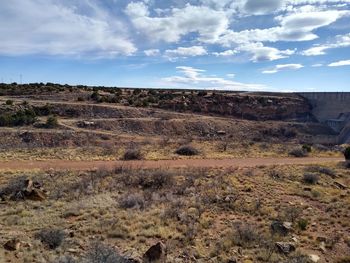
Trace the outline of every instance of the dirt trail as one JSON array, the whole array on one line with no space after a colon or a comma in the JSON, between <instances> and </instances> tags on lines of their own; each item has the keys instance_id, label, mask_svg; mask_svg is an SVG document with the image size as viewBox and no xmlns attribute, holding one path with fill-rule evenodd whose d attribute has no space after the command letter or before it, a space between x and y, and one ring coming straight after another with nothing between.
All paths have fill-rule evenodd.
<instances>
[{"instance_id":1,"label":"dirt trail","mask_svg":"<svg viewBox=\"0 0 350 263\"><path fill-rule=\"evenodd\" d=\"M0 170L25 170L40 169L44 170L49 169L66 170L86 170L95 169L101 167L108 169L112 169L117 166L124 166L136 169L167 168L211 168L220 167L224 168L235 167L244 167L265 166L278 165L301 164L318 164L339 162L343 161L343 158L329 157L310 157L306 158L264 158L220 159L193 159L171 160L166 160L152 161L148 160L142 161L80 161L58 160L36 161L12 161L0 162Z\"/></svg>"}]
</instances>

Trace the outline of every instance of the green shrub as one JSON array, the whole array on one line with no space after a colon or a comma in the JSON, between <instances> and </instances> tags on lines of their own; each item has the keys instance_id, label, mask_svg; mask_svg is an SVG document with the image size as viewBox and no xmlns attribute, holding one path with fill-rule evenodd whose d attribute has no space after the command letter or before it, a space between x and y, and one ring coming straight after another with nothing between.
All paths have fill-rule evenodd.
<instances>
[{"instance_id":1,"label":"green shrub","mask_svg":"<svg viewBox=\"0 0 350 263\"><path fill-rule=\"evenodd\" d=\"M143 195L138 193L133 193L135 194L126 194L122 196L119 200L119 206L122 208L126 209L135 208L140 209L144 209L145 205L145 200Z\"/></svg>"},{"instance_id":2,"label":"green shrub","mask_svg":"<svg viewBox=\"0 0 350 263\"><path fill-rule=\"evenodd\" d=\"M44 229L42 230L36 234L36 238L40 240L43 244L47 245L49 249L54 249L60 246L64 239L65 235L63 230L55 229Z\"/></svg>"},{"instance_id":3,"label":"green shrub","mask_svg":"<svg viewBox=\"0 0 350 263\"><path fill-rule=\"evenodd\" d=\"M308 184L316 184L319 180L319 175L317 174L309 173L305 173L303 177L303 181Z\"/></svg>"},{"instance_id":4,"label":"green shrub","mask_svg":"<svg viewBox=\"0 0 350 263\"><path fill-rule=\"evenodd\" d=\"M13 100L6 100L6 105L13 105Z\"/></svg>"},{"instance_id":5,"label":"green shrub","mask_svg":"<svg viewBox=\"0 0 350 263\"><path fill-rule=\"evenodd\" d=\"M143 158L143 156L140 150L138 149L127 149L124 154L123 156L123 160L142 160Z\"/></svg>"},{"instance_id":6,"label":"green shrub","mask_svg":"<svg viewBox=\"0 0 350 263\"><path fill-rule=\"evenodd\" d=\"M309 221L305 219L301 219L299 220L298 221L298 226L301 230L305 231L307 228L308 222Z\"/></svg>"},{"instance_id":7,"label":"green shrub","mask_svg":"<svg viewBox=\"0 0 350 263\"><path fill-rule=\"evenodd\" d=\"M310 145L304 144L302 147L303 150L309 153L312 151L312 147Z\"/></svg>"},{"instance_id":8,"label":"green shrub","mask_svg":"<svg viewBox=\"0 0 350 263\"><path fill-rule=\"evenodd\" d=\"M289 153L290 156L301 158L299 157L306 157L308 156L308 152L301 148L298 148L291 150Z\"/></svg>"},{"instance_id":9,"label":"green shrub","mask_svg":"<svg viewBox=\"0 0 350 263\"><path fill-rule=\"evenodd\" d=\"M47 119L45 126L48 128L54 128L58 126L58 121L56 116L49 116Z\"/></svg>"},{"instance_id":10,"label":"green shrub","mask_svg":"<svg viewBox=\"0 0 350 263\"><path fill-rule=\"evenodd\" d=\"M347 161L349 161L350 159L350 147L347 147L344 152L344 156Z\"/></svg>"},{"instance_id":11,"label":"green shrub","mask_svg":"<svg viewBox=\"0 0 350 263\"><path fill-rule=\"evenodd\" d=\"M235 245L240 246L244 248L250 248L256 245L261 242L261 237L258 231L258 228L252 225L244 223L236 223L238 224L234 224L233 235L233 240L232 240Z\"/></svg>"},{"instance_id":12,"label":"green shrub","mask_svg":"<svg viewBox=\"0 0 350 263\"><path fill-rule=\"evenodd\" d=\"M17 126L28 125L32 124L37 121L36 114L32 109L26 109L24 110L20 110L14 113L4 113L0 115L0 126Z\"/></svg>"},{"instance_id":13,"label":"green shrub","mask_svg":"<svg viewBox=\"0 0 350 263\"><path fill-rule=\"evenodd\" d=\"M183 145L185 146L180 146L176 151L175 153L179 155L189 156L198 155L199 153L199 151L192 146L188 145Z\"/></svg>"}]
</instances>

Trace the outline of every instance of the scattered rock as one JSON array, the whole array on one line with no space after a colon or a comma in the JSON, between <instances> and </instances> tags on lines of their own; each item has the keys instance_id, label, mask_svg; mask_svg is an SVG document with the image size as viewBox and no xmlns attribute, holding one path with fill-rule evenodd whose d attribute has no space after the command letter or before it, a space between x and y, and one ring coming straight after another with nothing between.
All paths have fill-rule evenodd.
<instances>
[{"instance_id":1,"label":"scattered rock","mask_svg":"<svg viewBox=\"0 0 350 263\"><path fill-rule=\"evenodd\" d=\"M226 262L228 263L237 263L237 260L235 259L231 259Z\"/></svg>"},{"instance_id":2,"label":"scattered rock","mask_svg":"<svg viewBox=\"0 0 350 263\"><path fill-rule=\"evenodd\" d=\"M334 182L334 185L338 188L342 190L348 189L347 188L347 186L339 182Z\"/></svg>"},{"instance_id":3,"label":"scattered rock","mask_svg":"<svg viewBox=\"0 0 350 263\"><path fill-rule=\"evenodd\" d=\"M289 222L273 221L271 225L271 228L274 233L278 233L283 235L287 235L292 229L292 223Z\"/></svg>"},{"instance_id":4,"label":"scattered rock","mask_svg":"<svg viewBox=\"0 0 350 263\"><path fill-rule=\"evenodd\" d=\"M221 135L226 135L226 131L222 130L220 130L216 132L218 133L216 134Z\"/></svg>"},{"instance_id":5,"label":"scattered rock","mask_svg":"<svg viewBox=\"0 0 350 263\"><path fill-rule=\"evenodd\" d=\"M285 242L276 242L275 245L279 252L284 254L288 254L295 251L296 249L295 245L293 243Z\"/></svg>"},{"instance_id":6,"label":"scattered rock","mask_svg":"<svg viewBox=\"0 0 350 263\"><path fill-rule=\"evenodd\" d=\"M319 245L319 249L324 253L326 252L326 246L325 242L321 242Z\"/></svg>"},{"instance_id":7,"label":"scattered rock","mask_svg":"<svg viewBox=\"0 0 350 263\"><path fill-rule=\"evenodd\" d=\"M299 242L298 238L294 236L291 238L291 240L292 242L297 243Z\"/></svg>"},{"instance_id":8,"label":"scattered rock","mask_svg":"<svg viewBox=\"0 0 350 263\"><path fill-rule=\"evenodd\" d=\"M8 241L3 245L4 249L5 249L9 251L14 251L19 250L21 243L18 239L13 239Z\"/></svg>"},{"instance_id":9,"label":"scattered rock","mask_svg":"<svg viewBox=\"0 0 350 263\"><path fill-rule=\"evenodd\" d=\"M154 245L150 248L148 250L144 255L143 258L143 263L165 263L167 255L166 254L166 246L161 242L159 242L155 245Z\"/></svg>"},{"instance_id":10,"label":"scattered rock","mask_svg":"<svg viewBox=\"0 0 350 263\"><path fill-rule=\"evenodd\" d=\"M315 263L319 262L320 258L318 255L314 254L310 254L309 256L308 254L310 261Z\"/></svg>"}]
</instances>

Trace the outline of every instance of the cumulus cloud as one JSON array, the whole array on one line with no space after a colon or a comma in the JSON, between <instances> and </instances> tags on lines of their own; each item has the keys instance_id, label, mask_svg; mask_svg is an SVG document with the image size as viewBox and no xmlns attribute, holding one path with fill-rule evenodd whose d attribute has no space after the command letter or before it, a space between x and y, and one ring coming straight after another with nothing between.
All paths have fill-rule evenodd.
<instances>
[{"instance_id":1,"label":"cumulus cloud","mask_svg":"<svg viewBox=\"0 0 350 263\"><path fill-rule=\"evenodd\" d=\"M310 56L325 55L327 50L331 49L347 47L350 47L350 32L349 34L341 35L337 35L333 41L323 45L317 44L312 47L308 49L303 51L302 54L306 56Z\"/></svg>"},{"instance_id":2,"label":"cumulus cloud","mask_svg":"<svg viewBox=\"0 0 350 263\"><path fill-rule=\"evenodd\" d=\"M212 9L206 6L195 6L188 4L183 8L172 8L168 15L160 16L149 16L148 6L142 2L132 2L127 5L125 12L129 17L134 27L141 33L152 41L162 41L170 43L179 41L184 36L190 33L198 33L198 41L215 41L228 28L229 22L225 12Z\"/></svg>"},{"instance_id":3,"label":"cumulus cloud","mask_svg":"<svg viewBox=\"0 0 350 263\"><path fill-rule=\"evenodd\" d=\"M247 52L252 54L252 56L251 60L255 62L266 61L270 61L277 60L283 58L285 58L295 53L295 50L289 50L291 49L284 50L280 50L276 48L264 46L262 43L248 43L250 44L243 45L238 48L238 50Z\"/></svg>"},{"instance_id":4,"label":"cumulus cloud","mask_svg":"<svg viewBox=\"0 0 350 263\"><path fill-rule=\"evenodd\" d=\"M205 48L201 46L194 46L190 47L179 47L176 49L170 50L166 50L165 52L165 56L168 57L172 58L183 57L187 57L202 56L207 54L207 52Z\"/></svg>"},{"instance_id":5,"label":"cumulus cloud","mask_svg":"<svg viewBox=\"0 0 350 263\"><path fill-rule=\"evenodd\" d=\"M327 66L331 67L335 67L346 66L350 66L350 60L341 60L343 61L339 61L331 63Z\"/></svg>"},{"instance_id":6,"label":"cumulus cloud","mask_svg":"<svg viewBox=\"0 0 350 263\"><path fill-rule=\"evenodd\" d=\"M221 57L233 56L234 55L239 51L236 50L225 50L227 51L218 52L214 52L212 53L214 56Z\"/></svg>"},{"instance_id":7,"label":"cumulus cloud","mask_svg":"<svg viewBox=\"0 0 350 263\"><path fill-rule=\"evenodd\" d=\"M245 4L244 8L246 12L254 14L259 15L277 12L279 10L284 6L285 2L284 0L263 0L265 1L257 0L248 0Z\"/></svg>"},{"instance_id":8,"label":"cumulus cloud","mask_svg":"<svg viewBox=\"0 0 350 263\"><path fill-rule=\"evenodd\" d=\"M237 32L230 29L225 31L225 33L221 35L219 39L212 43L216 43L228 47L255 42L274 42L283 41L287 42L298 41L309 41L319 38L314 32L315 30L331 24L341 18L350 15L350 11L335 11L311 12L307 12L288 14L284 16L280 16L276 18L279 25L274 27L262 29L250 29Z\"/></svg>"},{"instance_id":9,"label":"cumulus cloud","mask_svg":"<svg viewBox=\"0 0 350 263\"><path fill-rule=\"evenodd\" d=\"M25 1L17 0L3 1L0 6L0 34L2 38L0 42L0 54L9 55L41 54L98 57L113 57L117 55L131 55L136 51L136 47L129 39L120 21L101 8L96 3L84 2L79 1L80 5L74 0L68 4L64 1L44 0L29 0Z\"/></svg>"},{"instance_id":10,"label":"cumulus cloud","mask_svg":"<svg viewBox=\"0 0 350 263\"><path fill-rule=\"evenodd\" d=\"M266 88L264 85L258 84L250 84L242 83L226 79L225 78L209 76L205 74L205 70L185 66L181 66L176 68L183 76L173 76L161 79L169 85L179 88L197 88L206 89L229 90L260 90ZM231 74L231 79L233 76Z\"/></svg>"},{"instance_id":11,"label":"cumulus cloud","mask_svg":"<svg viewBox=\"0 0 350 263\"><path fill-rule=\"evenodd\" d=\"M268 70L263 71L262 73L267 74L273 74L281 71L290 70L296 70L304 67L303 65L299 64L280 64L282 65L277 65L273 68Z\"/></svg>"},{"instance_id":12,"label":"cumulus cloud","mask_svg":"<svg viewBox=\"0 0 350 263\"><path fill-rule=\"evenodd\" d=\"M145 50L144 52L146 56L158 56L160 54L160 50L158 49L147 49L149 50Z\"/></svg>"}]
</instances>

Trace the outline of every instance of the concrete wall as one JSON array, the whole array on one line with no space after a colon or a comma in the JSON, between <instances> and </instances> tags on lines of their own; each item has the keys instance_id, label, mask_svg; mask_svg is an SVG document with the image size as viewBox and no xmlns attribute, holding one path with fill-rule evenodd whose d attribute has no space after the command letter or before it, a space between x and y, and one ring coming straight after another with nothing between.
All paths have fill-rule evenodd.
<instances>
[{"instance_id":1,"label":"concrete wall","mask_svg":"<svg viewBox=\"0 0 350 263\"><path fill-rule=\"evenodd\" d=\"M350 112L350 92L306 92L297 94L305 98L309 101L313 108L313 114L320 122L324 122L329 119L334 119L338 117L340 113Z\"/></svg>"}]
</instances>

